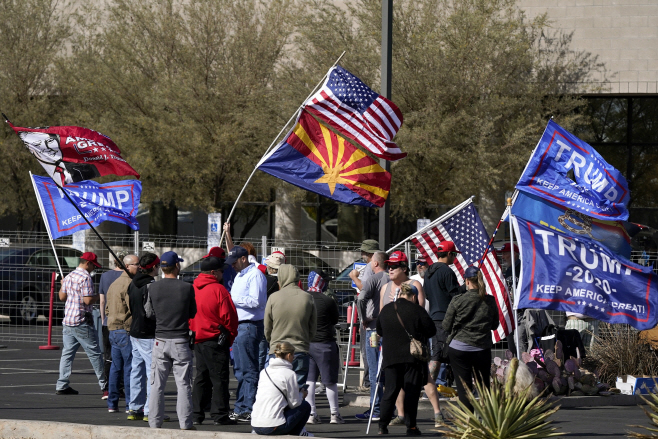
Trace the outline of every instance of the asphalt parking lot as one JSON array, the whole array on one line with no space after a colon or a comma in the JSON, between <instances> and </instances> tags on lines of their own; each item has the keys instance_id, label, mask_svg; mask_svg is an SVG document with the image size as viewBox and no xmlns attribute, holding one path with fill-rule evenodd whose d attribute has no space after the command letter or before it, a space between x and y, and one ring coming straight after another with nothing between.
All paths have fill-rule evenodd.
<instances>
[{"instance_id":1,"label":"asphalt parking lot","mask_svg":"<svg viewBox=\"0 0 658 439\"><path fill-rule=\"evenodd\" d=\"M79 351L74 362L70 385L81 394L61 396L55 395L55 385L58 375L60 351L39 350L38 346L44 343L10 342L0 342L7 347L0 350L0 418L66 422L101 425L132 426L136 428L147 428L148 424L142 421L127 421L125 413L108 413L106 402L101 399L101 392L94 374L83 350ZM649 425L642 409L638 407L594 407L590 408L561 409L553 418L558 431L569 433L564 437L591 437L620 438L625 437L630 425L635 424ZM366 410L360 407L341 407L341 412L347 423L342 425L329 424L329 409L325 395L317 397L318 411L324 420L324 424L307 426L308 431L322 437L356 438L365 436L366 424L353 416ZM173 376L169 378L166 390L166 413L172 418L172 422L164 423L164 428L179 429L175 410L176 392ZM419 415L419 427L424 435L439 436L439 432L434 429L431 410L420 410ZM198 430L250 433L250 425L242 424L234 426L215 426L211 424L198 426ZM406 431L404 427L391 427L389 437L404 436ZM349 377L348 384L356 384L357 376L356 372ZM235 392L236 382L231 380L231 391ZM371 430L370 435L377 435L376 424Z\"/></svg>"}]
</instances>

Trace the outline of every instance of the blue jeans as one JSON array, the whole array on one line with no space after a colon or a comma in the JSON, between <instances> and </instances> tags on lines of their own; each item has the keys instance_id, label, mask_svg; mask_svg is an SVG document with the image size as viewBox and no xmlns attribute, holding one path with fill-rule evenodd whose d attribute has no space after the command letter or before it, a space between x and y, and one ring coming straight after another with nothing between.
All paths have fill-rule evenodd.
<instances>
[{"instance_id":1,"label":"blue jeans","mask_svg":"<svg viewBox=\"0 0 658 439\"><path fill-rule=\"evenodd\" d=\"M259 375L258 363L259 345L264 333L264 328L263 321L247 322L238 325L238 334L233 344L234 366L234 374L238 383L236 393L236 401L234 405L234 412L237 414L251 413L255 399Z\"/></svg>"},{"instance_id":2,"label":"blue jeans","mask_svg":"<svg viewBox=\"0 0 658 439\"><path fill-rule=\"evenodd\" d=\"M132 359L130 379L130 390L129 409L134 411L141 412L148 416L149 410L148 405L150 393L150 385L148 385L148 379L151 369L152 352L154 343L154 339L144 339L136 338L131 336L130 339L132 347Z\"/></svg>"},{"instance_id":3,"label":"blue jeans","mask_svg":"<svg viewBox=\"0 0 658 439\"><path fill-rule=\"evenodd\" d=\"M107 382L103 366L103 360L98 341L98 335L93 326L84 323L78 326L69 326L63 325L63 347L59 370L59 378L56 385L56 390L63 390L69 387L71 371L71 366L78 348L82 347L87 355L98 379L101 391L106 388Z\"/></svg>"},{"instance_id":4,"label":"blue jeans","mask_svg":"<svg viewBox=\"0 0 658 439\"><path fill-rule=\"evenodd\" d=\"M309 403L303 400L299 406L292 409L285 410L283 413L286 420L285 424L275 427L253 427L253 430L260 435L286 435L299 436L309 418L311 411L311 407Z\"/></svg>"},{"instance_id":5,"label":"blue jeans","mask_svg":"<svg viewBox=\"0 0 658 439\"><path fill-rule=\"evenodd\" d=\"M94 327L97 332L99 342L100 352L104 352L103 336L102 327L102 321L100 311L99 309L93 308L92 314L94 323Z\"/></svg>"},{"instance_id":6,"label":"blue jeans","mask_svg":"<svg viewBox=\"0 0 658 439\"><path fill-rule=\"evenodd\" d=\"M130 378L132 367L132 347L128 333L122 329L120 330L111 330L109 336L110 342L112 349L112 363L110 371L109 384L108 408L113 409L118 409L119 393L120 374L123 373L126 410L129 410L130 394Z\"/></svg>"},{"instance_id":7,"label":"blue jeans","mask_svg":"<svg viewBox=\"0 0 658 439\"><path fill-rule=\"evenodd\" d=\"M445 363L441 363L441 364L435 384L440 385L447 386L447 368Z\"/></svg>"},{"instance_id":8,"label":"blue jeans","mask_svg":"<svg viewBox=\"0 0 658 439\"><path fill-rule=\"evenodd\" d=\"M292 364L292 369L296 374L296 378L299 388L306 384L308 376L310 359L309 354L305 352L295 352ZM269 360L275 358L275 354L270 354L267 359L265 366L266 368L269 364Z\"/></svg>"},{"instance_id":9,"label":"blue jeans","mask_svg":"<svg viewBox=\"0 0 658 439\"><path fill-rule=\"evenodd\" d=\"M380 352L379 347L374 348L370 346L370 338L372 333L376 333L376 330L367 329L366 332L366 355L369 371L369 377L371 385L370 388L370 404L373 409L373 417L379 417L380 413L380 402L382 394L382 385L384 381L383 373L380 373L379 385L375 385L377 382L377 376ZM374 407L372 404L374 399Z\"/></svg>"},{"instance_id":10,"label":"blue jeans","mask_svg":"<svg viewBox=\"0 0 658 439\"><path fill-rule=\"evenodd\" d=\"M259 344L259 353L258 357L259 365L259 372L262 371L268 361L269 344L265 338L264 335Z\"/></svg>"}]
</instances>

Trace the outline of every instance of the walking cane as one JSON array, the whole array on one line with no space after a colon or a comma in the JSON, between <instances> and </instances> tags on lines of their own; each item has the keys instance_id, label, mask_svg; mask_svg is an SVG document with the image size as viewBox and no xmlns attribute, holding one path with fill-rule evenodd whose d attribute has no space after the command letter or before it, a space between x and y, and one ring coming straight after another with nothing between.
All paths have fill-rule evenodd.
<instances>
[{"instance_id":1,"label":"walking cane","mask_svg":"<svg viewBox=\"0 0 658 439\"><path fill-rule=\"evenodd\" d=\"M379 386L381 370L382 358L382 353L380 349L380 354L379 356L377 373L376 386L374 396L372 400L370 410L369 419L367 427L366 434L369 434L369 432L372 420L375 402L377 397L377 394L379 390Z\"/></svg>"}]
</instances>

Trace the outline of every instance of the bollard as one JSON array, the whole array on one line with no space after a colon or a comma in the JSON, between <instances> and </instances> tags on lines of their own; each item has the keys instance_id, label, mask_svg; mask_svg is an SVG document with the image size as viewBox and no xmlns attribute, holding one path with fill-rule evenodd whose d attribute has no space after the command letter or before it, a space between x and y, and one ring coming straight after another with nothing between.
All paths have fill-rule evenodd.
<instances>
[{"instance_id":1,"label":"bollard","mask_svg":"<svg viewBox=\"0 0 658 439\"><path fill-rule=\"evenodd\" d=\"M39 346L39 350L59 350L60 347L51 344L52 338L52 328L54 312L53 305L54 301L55 287L57 274L54 271L52 274L51 287L49 307L48 337L47 345L43 346Z\"/></svg>"}]
</instances>

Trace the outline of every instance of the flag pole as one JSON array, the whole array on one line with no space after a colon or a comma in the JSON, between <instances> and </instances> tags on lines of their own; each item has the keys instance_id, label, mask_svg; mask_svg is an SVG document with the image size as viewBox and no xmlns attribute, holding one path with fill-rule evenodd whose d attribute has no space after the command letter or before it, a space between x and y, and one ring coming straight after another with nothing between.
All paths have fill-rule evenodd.
<instances>
[{"instance_id":1,"label":"flag pole","mask_svg":"<svg viewBox=\"0 0 658 439\"><path fill-rule=\"evenodd\" d=\"M67 192L51 175L51 178L55 184L61 191L65 195L68 200L75 208L81 216L90 227L102 243L108 250L124 271L130 276L126 266L120 261L116 255L87 218L78 206L72 199ZM10 123L9 119L4 113L0 113L7 123ZM44 215L43 219L46 224L48 228L47 222ZM40 198L37 193L37 198ZM34 186L34 180L33 183ZM35 189L36 192L36 186Z\"/></svg>"},{"instance_id":2,"label":"flag pole","mask_svg":"<svg viewBox=\"0 0 658 439\"><path fill-rule=\"evenodd\" d=\"M237 197L231 210L225 222L229 222L237 206L237 205L247 186L259 167L262 163L270 151L287 128L289 124L293 121L309 98L310 98L323 83L329 71L340 62L340 61L347 51L343 51L338 58L310 93L296 110L277 135L267 149L251 173ZM219 242L219 246L221 246L226 232L224 229Z\"/></svg>"},{"instance_id":3,"label":"flag pole","mask_svg":"<svg viewBox=\"0 0 658 439\"><path fill-rule=\"evenodd\" d=\"M42 217L43 222L44 222L51 245L54 253L56 262L62 279L64 278L63 270L62 270L60 262L54 244L49 224L46 218L41 198L39 195L35 182L33 178L33 174L29 171L30 178L33 186L39 207Z\"/></svg>"},{"instance_id":4,"label":"flag pole","mask_svg":"<svg viewBox=\"0 0 658 439\"><path fill-rule=\"evenodd\" d=\"M457 212L462 209L467 205L472 202L474 196L472 196L460 204L438 218L420 230L415 232L386 251L389 253L394 249L401 245L415 236L421 234L435 226L437 224L444 221L452 216Z\"/></svg>"}]
</instances>

